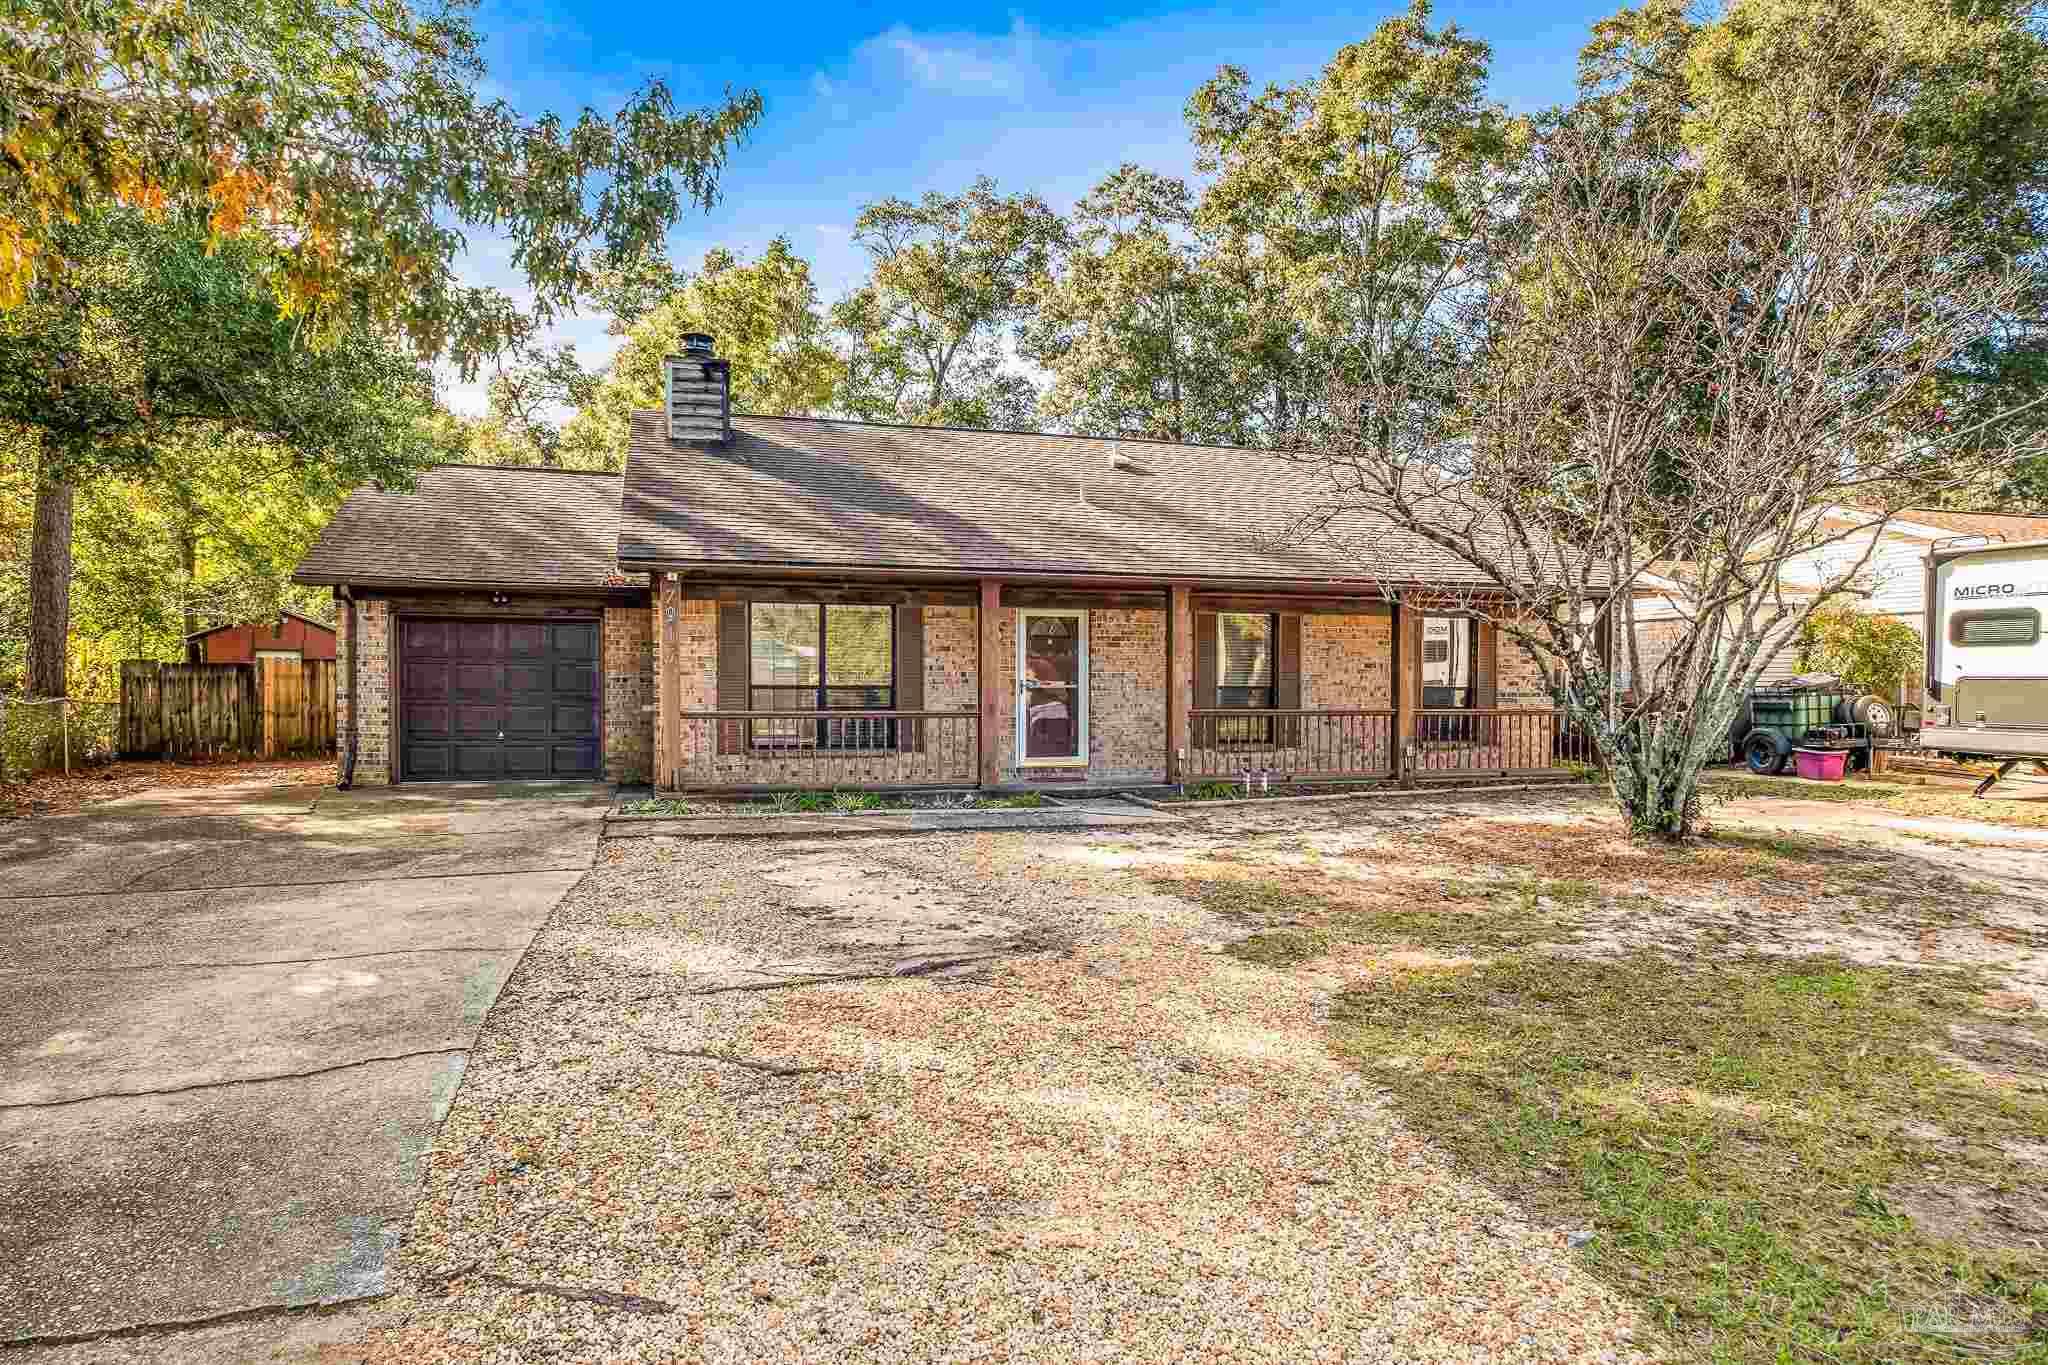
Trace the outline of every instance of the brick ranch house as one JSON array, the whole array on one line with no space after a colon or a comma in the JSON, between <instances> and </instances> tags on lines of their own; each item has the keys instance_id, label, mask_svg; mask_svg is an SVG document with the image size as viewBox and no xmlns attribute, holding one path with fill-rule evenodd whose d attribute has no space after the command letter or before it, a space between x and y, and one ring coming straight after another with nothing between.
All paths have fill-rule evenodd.
<instances>
[{"instance_id":1,"label":"brick ranch house","mask_svg":"<svg viewBox=\"0 0 2048 1365\"><path fill-rule=\"evenodd\" d=\"M728 365L697 337L668 361L668 410L635 413L623 476L532 467L436 466L408 493L360 490L337 512L294 578L334 589L340 626L338 712L346 777L358 783L517 778L651 782L660 789L1155 784L1264 771L1276 778L1405 778L1546 770L1560 765L1564 734L1530 658L1461 608L1492 580L1421 539L1386 533L1395 572L1368 579L1331 549L1254 543L1286 511L1300 477L1269 454L1238 448L731 414Z\"/></svg>"}]
</instances>

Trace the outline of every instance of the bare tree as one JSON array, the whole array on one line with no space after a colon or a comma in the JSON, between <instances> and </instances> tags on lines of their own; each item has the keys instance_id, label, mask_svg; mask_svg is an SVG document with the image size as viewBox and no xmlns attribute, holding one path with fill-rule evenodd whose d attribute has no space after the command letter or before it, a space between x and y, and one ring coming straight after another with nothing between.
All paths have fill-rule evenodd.
<instances>
[{"instance_id":1,"label":"bare tree","mask_svg":"<svg viewBox=\"0 0 2048 1365\"><path fill-rule=\"evenodd\" d=\"M1947 413L1934 396L1938 372L1994 332L2021 293L2021 269L1986 263L1887 172L1894 150L1886 109L1865 90L1788 90L1773 125L1754 128L1739 172L1680 154L1654 162L1591 120L1566 124L1538 149L1532 182L1484 283L1432 317L1443 363L1430 371L1332 382L1327 417L1288 452L1318 487L1315 509L1292 520L1285 537L1339 544L1374 577L1394 582L1396 536L1419 536L1492 575L1498 588L1463 594L1460 605L1530 652L1557 703L1595 738L1632 831L1678 838L1695 824L1700 769L1726 753L1731 722L1777 642L1796 632L1815 608L1855 588L1891 515L2016 458L2029 438L2007 412ZM1650 572L1679 583L1681 638L1647 670L1636 653L1635 600ZM1788 591L1782 571L1796 557L1825 558L1822 580ZM1844 505L1860 509L1847 525L1827 513ZM1621 655L1614 669L1602 646L1612 635Z\"/></svg>"}]
</instances>

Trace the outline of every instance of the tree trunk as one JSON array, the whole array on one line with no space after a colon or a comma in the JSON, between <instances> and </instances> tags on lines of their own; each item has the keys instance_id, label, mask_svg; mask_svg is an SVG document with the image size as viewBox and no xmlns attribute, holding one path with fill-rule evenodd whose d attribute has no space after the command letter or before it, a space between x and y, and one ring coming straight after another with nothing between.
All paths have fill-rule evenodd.
<instances>
[{"instance_id":1,"label":"tree trunk","mask_svg":"<svg viewBox=\"0 0 2048 1365\"><path fill-rule=\"evenodd\" d=\"M67 695L68 637L70 617L74 485L64 482L39 482L35 499L29 579L30 615L24 692L31 697L59 697Z\"/></svg>"},{"instance_id":2,"label":"tree trunk","mask_svg":"<svg viewBox=\"0 0 2048 1365\"><path fill-rule=\"evenodd\" d=\"M181 568L184 576L183 609L183 631L186 642L200 629L196 607L196 535L188 523L180 533Z\"/></svg>"}]
</instances>

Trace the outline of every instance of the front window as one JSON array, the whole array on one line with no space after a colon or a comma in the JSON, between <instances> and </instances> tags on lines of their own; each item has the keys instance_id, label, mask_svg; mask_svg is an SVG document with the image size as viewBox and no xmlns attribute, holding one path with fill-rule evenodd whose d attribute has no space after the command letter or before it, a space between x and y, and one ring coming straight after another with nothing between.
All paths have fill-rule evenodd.
<instances>
[{"instance_id":1,"label":"front window","mask_svg":"<svg viewBox=\"0 0 2048 1365\"><path fill-rule=\"evenodd\" d=\"M1218 613L1218 666L1216 706L1220 709L1271 710L1277 703L1274 654L1277 637L1277 619L1271 614ZM1216 738L1219 743L1268 743L1272 736L1272 717L1249 716L1240 718L1217 718Z\"/></svg>"},{"instance_id":2,"label":"front window","mask_svg":"<svg viewBox=\"0 0 2048 1365\"><path fill-rule=\"evenodd\" d=\"M750 610L750 710L764 711L890 710L894 708L893 609L887 606L754 603ZM787 720L758 720L751 723L752 743L761 747L817 747L843 749L888 747L893 741L893 722L877 718L823 720L793 717Z\"/></svg>"}]
</instances>

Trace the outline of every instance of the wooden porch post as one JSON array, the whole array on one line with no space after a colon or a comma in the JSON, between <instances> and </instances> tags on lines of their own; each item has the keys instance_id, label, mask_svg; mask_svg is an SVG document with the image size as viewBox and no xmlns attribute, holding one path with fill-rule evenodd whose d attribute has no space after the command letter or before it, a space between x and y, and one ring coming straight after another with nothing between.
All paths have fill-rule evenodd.
<instances>
[{"instance_id":1,"label":"wooden porch post","mask_svg":"<svg viewBox=\"0 0 2048 1365\"><path fill-rule=\"evenodd\" d=\"M680 785L680 715L681 707L679 630L680 584L677 574L660 573L655 625L657 646L656 787L662 790L674 790Z\"/></svg>"},{"instance_id":2,"label":"wooden porch post","mask_svg":"<svg viewBox=\"0 0 2048 1365\"><path fill-rule=\"evenodd\" d=\"M1410 778L1409 748L1416 737L1419 693L1421 641L1420 637L1421 613L1396 600L1391 609L1392 664L1394 691L1393 777L1398 781Z\"/></svg>"},{"instance_id":3,"label":"wooden porch post","mask_svg":"<svg viewBox=\"0 0 2048 1365\"><path fill-rule=\"evenodd\" d=\"M985 579L980 582L980 597L977 618L979 641L977 666L980 700L980 716L977 728L979 785L983 787L997 786L1000 780L998 757L998 726L1001 722L1002 699L999 692L1001 584L999 580Z\"/></svg>"},{"instance_id":4,"label":"wooden porch post","mask_svg":"<svg viewBox=\"0 0 2048 1365\"><path fill-rule=\"evenodd\" d=\"M1194 699L1193 679L1194 647L1191 589L1185 586L1169 587L1167 693L1167 775L1170 783L1184 782L1188 759L1190 710Z\"/></svg>"}]
</instances>

